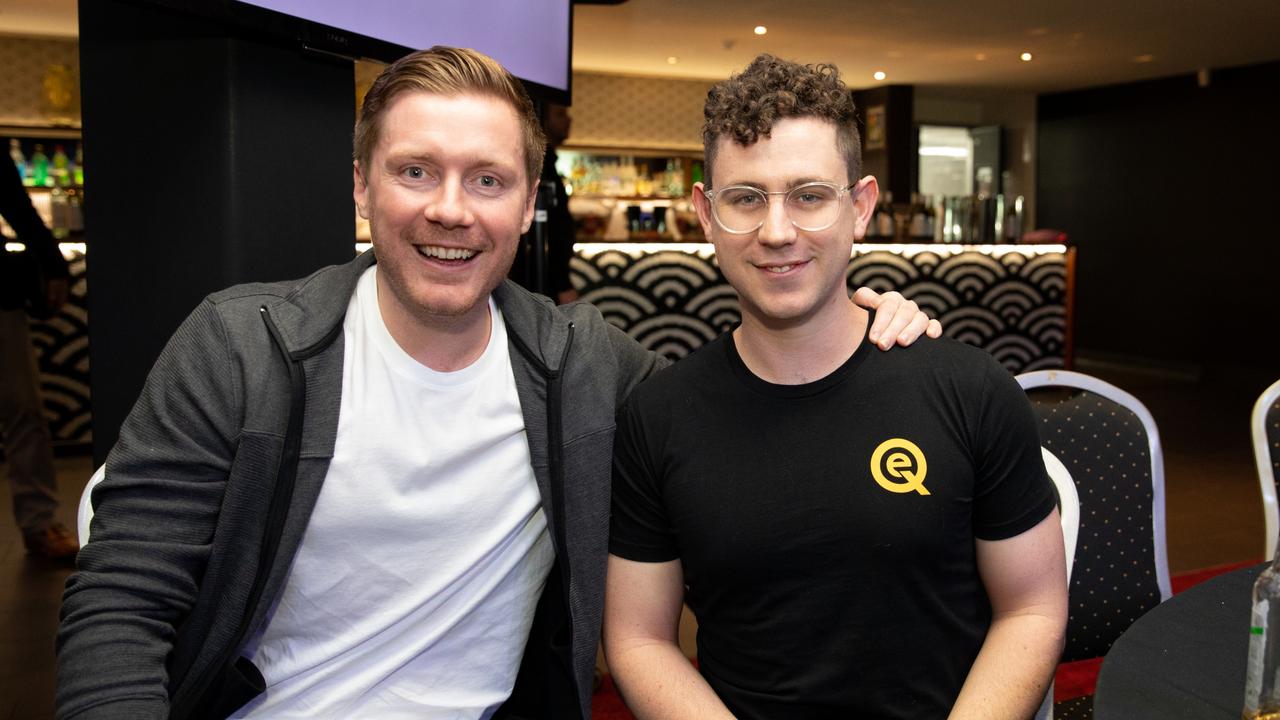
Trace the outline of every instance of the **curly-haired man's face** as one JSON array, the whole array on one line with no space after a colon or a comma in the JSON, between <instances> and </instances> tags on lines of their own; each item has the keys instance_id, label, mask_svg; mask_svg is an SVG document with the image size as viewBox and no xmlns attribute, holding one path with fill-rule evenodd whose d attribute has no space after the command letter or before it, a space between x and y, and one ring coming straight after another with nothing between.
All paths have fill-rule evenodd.
<instances>
[{"instance_id":1,"label":"curly-haired man's face","mask_svg":"<svg viewBox=\"0 0 1280 720\"><path fill-rule=\"evenodd\" d=\"M819 231L802 231L790 221L782 195L770 195L765 223L757 230L746 234L731 234L718 224L699 183L692 194L705 233L716 247L717 261L727 280L739 293L745 323L754 322L773 327L797 326L845 311L839 303L849 303L844 277L854 240L863 236L879 195L875 178L867 175L839 200L841 207L836 224ZM770 192L786 191L801 184L818 181L843 186L851 184L843 155L837 149L835 124L813 117L792 117L776 122L769 136L745 147L726 137L718 138L713 173L717 189L744 184Z\"/></svg>"}]
</instances>

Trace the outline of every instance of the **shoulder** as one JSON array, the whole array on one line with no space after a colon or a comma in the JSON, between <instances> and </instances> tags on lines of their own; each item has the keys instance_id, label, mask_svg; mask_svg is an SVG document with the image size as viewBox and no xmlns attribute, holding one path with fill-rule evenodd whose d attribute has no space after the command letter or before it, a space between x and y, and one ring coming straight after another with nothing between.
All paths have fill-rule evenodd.
<instances>
[{"instance_id":1,"label":"shoulder","mask_svg":"<svg viewBox=\"0 0 1280 720\"><path fill-rule=\"evenodd\" d=\"M729 377L732 371L727 361L725 344L729 341L729 333L725 333L696 349L692 353L646 379L632 393L632 402L643 403L650 406L678 401L686 402Z\"/></svg>"}]
</instances>

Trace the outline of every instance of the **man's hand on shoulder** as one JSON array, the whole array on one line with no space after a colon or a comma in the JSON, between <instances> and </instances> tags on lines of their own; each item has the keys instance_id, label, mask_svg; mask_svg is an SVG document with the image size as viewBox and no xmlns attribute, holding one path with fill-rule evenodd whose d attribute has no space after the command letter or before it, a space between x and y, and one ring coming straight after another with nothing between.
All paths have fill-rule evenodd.
<instances>
[{"instance_id":1,"label":"man's hand on shoulder","mask_svg":"<svg viewBox=\"0 0 1280 720\"><path fill-rule=\"evenodd\" d=\"M882 350L888 350L896 343L904 347L912 344L923 334L933 338L941 337L942 325L935 319L930 319L914 301L908 300L895 290L882 294L862 286L852 296L853 302L863 307L876 310L876 316L868 335L869 339Z\"/></svg>"}]
</instances>

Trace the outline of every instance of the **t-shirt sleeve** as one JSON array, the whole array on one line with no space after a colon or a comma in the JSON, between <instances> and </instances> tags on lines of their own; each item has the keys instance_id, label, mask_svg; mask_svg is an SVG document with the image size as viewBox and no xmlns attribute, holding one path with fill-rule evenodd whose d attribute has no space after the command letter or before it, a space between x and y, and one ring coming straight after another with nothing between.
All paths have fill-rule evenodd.
<instances>
[{"instance_id":1,"label":"t-shirt sleeve","mask_svg":"<svg viewBox=\"0 0 1280 720\"><path fill-rule=\"evenodd\" d=\"M979 421L974 526L975 537L984 540L1000 540L1014 537L1032 528L1046 517L1056 505L1056 495L1044 465L1036 420L1024 391L1004 368L992 359L985 373L981 415Z\"/></svg>"},{"instance_id":2,"label":"t-shirt sleeve","mask_svg":"<svg viewBox=\"0 0 1280 720\"><path fill-rule=\"evenodd\" d=\"M610 553L629 560L645 562L662 562L678 559L680 555L661 496L659 479L650 434L637 408L635 396L620 410L614 444L610 541Z\"/></svg>"}]
</instances>

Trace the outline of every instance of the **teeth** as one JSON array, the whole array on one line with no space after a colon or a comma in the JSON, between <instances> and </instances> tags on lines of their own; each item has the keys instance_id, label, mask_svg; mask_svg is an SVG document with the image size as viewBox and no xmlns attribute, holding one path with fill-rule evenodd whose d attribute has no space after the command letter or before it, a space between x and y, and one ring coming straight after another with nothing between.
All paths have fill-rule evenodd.
<instances>
[{"instance_id":1,"label":"teeth","mask_svg":"<svg viewBox=\"0 0 1280 720\"><path fill-rule=\"evenodd\" d=\"M779 274L784 273L790 270L795 266L791 265L785 265L783 266L772 266L764 268L769 272Z\"/></svg>"},{"instance_id":2,"label":"teeth","mask_svg":"<svg viewBox=\"0 0 1280 720\"><path fill-rule=\"evenodd\" d=\"M448 260L468 260L476 254L474 251L460 248L449 248L437 246L420 246L417 251L424 256Z\"/></svg>"}]
</instances>

